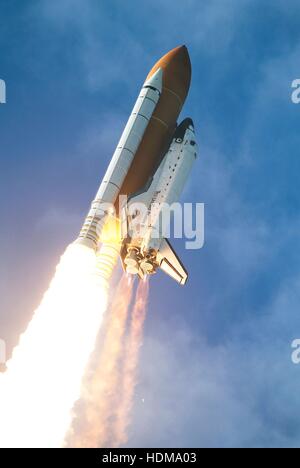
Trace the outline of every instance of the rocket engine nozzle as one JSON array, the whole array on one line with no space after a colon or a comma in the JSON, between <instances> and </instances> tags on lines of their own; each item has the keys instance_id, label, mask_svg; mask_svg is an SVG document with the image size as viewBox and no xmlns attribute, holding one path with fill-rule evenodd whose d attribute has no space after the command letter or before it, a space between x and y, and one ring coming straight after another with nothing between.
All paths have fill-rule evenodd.
<instances>
[{"instance_id":1,"label":"rocket engine nozzle","mask_svg":"<svg viewBox=\"0 0 300 468\"><path fill-rule=\"evenodd\" d=\"M124 260L124 264L126 265L126 272L130 274L138 274L139 270L139 266L140 258L139 253L137 249L133 248L129 250L127 255Z\"/></svg>"},{"instance_id":2,"label":"rocket engine nozzle","mask_svg":"<svg viewBox=\"0 0 300 468\"><path fill-rule=\"evenodd\" d=\"M155 267L152 261L148 259L143 259L140 264L140 267L145 275L152 274L155 272Z\"/></svg>"}]
</instances>

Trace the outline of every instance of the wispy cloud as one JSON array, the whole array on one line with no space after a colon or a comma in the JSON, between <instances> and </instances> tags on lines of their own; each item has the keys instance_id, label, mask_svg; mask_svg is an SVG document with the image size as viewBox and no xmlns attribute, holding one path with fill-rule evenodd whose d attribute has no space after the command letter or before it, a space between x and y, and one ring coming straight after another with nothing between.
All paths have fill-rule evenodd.
<instances>
[{"instance_id":1,"label":"wispy cloud","mask_svg":"<svg viewBox=\"0 0 300 468\"><path fill-rule=\"evenodd\" d=\"M294 336L293 327L298 320L299 288L299 278L282 286L272 303L258 316L255 311L242 325L233 322L228 336L218 343L208 343L200 327L196 334L182 317L170 323L162 322L155 335L145 338L141 369L141 383L136 398L136 417L132 428L130 446L186 447L207 446L223 447L268 446L298 446L300 429L298 418L300 407L296 389L300 381L299 369L291 364L290 353L290 343Z\"/></svg>"}]
</instances>

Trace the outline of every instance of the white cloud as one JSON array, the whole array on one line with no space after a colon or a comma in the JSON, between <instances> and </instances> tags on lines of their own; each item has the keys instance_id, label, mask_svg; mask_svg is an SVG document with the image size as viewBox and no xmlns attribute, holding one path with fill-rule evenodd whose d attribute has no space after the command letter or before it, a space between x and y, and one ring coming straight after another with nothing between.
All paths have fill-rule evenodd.
<instances>
[{"instance_id":1,"label":"white cloud","mask_svg":"<svg viewBox=\"0 0 300 468\"><path fill-rule=\"evenodd\" d=\"M300 382L299 368L291 364L290 355L291 351L290 344L295 336L292 331L295 323L300 323L297 319L299 313L298 306L300 301L299 278L287 282L279 290L272 303L258 315L255 312L242 323L233 323L230 333L221 343L208 343L201 328L197 330L191 328L183 317L171 317L167 322L162 320L154 335L145 337L140 370L140 385L136 394L135 420L132 426L129 446L148 447L194 447L297 446L300 432L300 426L296 416L300 408L296 390ZM144 405L140 404L141 397L145 400Z\"/></svg>"}]
</instances>

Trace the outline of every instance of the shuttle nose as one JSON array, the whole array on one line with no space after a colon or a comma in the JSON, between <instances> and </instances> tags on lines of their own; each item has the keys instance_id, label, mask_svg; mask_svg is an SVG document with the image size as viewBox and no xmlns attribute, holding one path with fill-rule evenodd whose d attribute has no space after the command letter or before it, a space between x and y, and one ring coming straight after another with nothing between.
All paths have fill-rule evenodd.
<instances>
[{"instance_id":1,"label":"shuttle nose","mask_svg":"<svg viewBox=\"0 0 300 468\"><path fill-rule=\"evenodd\" d=\"M193 132L194 130L194 126L193 122L191 118L185 118L178 126L175 132L174 137L177 140L183 140L187 129L190 128Z\"/></svg>"},{"instance_id":2,"label":"shuttle nose","mask_svg":"<svg viewBox=\"0 0 300 468\"><path fill-rule=\"evenodd\" d=\"M194 128L194 124L192 119L190 118L186 118L186 120L185 118L181 124L182 125L186 128L185 129L189 128L190 126L193 130Z\"/></svg>"}]
</instances>

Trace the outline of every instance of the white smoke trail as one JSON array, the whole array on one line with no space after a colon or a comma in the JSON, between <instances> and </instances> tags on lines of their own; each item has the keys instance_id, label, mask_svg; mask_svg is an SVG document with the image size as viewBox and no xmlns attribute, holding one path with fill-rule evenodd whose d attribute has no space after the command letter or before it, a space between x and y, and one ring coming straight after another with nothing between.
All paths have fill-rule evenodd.
<instances>
[{"instance_id":1,"label":"white smoke trail","mask_svg":"<svg viewBox=\"0 0 300 468\"><path fill-rule=\"evenodd\" d=\"M7 365L8 369L6 373L0 376L0 447L61 447L71 421L71 411L74 403L80 396L81 380L90 355L92 351L107 303L108 282L97 272L95 252L81 246L71 245L62 257L54 278L26 331L21 338L19 344L14 351L12 358ZM106 269L107 278L112 273ZM101 255L97 264L101 264Z\"/></svg>"},{"instance_id":2,"label":"white smoke trail","mask_svg":"<svg viewBox=\"0 0 300 468\"><path fill-rule=\"evenodd\" d=\"M108 442L111 429L111 419L114 414L115 408L119 400L119 391L120 367L124 350L123 347L123 341L126 328L126 324L133 291L133 280L128 278L124 274L119 283L112 302L109 308L106 326L104 328L102 348L99 353L98 349L83 381L80 401L76 403L74 410L74 417L72 426L66 440L67 447L76 448L90 448L105 447Z\"/></svg>"},{"instance_id":3,"label":"white smoke trail","mask_svg":"<svg viewBox=\"0 0 300 468\"><path fill-rule=\"evenodd\" d=\"M149 282L146 280L139 283L136 295L134 307L132 313L129 335L126 342L124 353L123 368L121 372L121 381L118 390L119 396L119 404L115 409L115 419L109 447L119 447L125 444L128 440L128 428L130 421L137 378L137 374L139 359L139 351L142 344L144 324L146 316L149 291Z\"/></svg>"}]
</instances>

